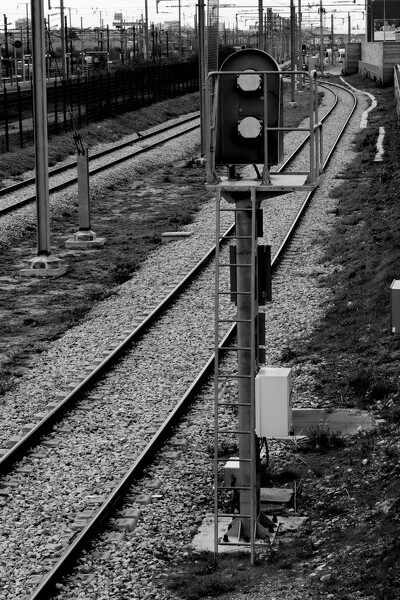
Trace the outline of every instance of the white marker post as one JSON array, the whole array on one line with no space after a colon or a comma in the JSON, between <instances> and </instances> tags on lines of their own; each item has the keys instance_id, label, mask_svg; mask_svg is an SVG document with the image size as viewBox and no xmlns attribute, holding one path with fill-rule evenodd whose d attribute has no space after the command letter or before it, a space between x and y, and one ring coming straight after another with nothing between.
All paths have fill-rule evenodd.
<instances>
[{"instance_id":1,"label":"white marker post","mask_svg":"<svg viewBox=\"0 0 400 600\"><path fill-rule=\"evenodd\" d=\"M105 242L105 238L98 238L95 232L91 228L91 214L90 203L89 180L89 164L88 149L82 148L78 149L77 160L78 186L78 208L79 230L73 234L73 238L68 239L65 243L66 248L76 248L80 249L102 247Z\"/></svg>"}]
</instances>

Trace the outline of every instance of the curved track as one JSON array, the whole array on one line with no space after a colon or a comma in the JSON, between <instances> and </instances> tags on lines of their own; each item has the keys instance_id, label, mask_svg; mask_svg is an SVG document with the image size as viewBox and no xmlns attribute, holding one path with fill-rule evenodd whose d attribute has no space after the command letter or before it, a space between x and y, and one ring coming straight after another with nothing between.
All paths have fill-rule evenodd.
<instances>
[{"instance_id":1,"label":"curved track","mask_svg":"<svg viewBox=\"0 0 400 600\"><path fill-rule=\"evenodd\" d=\"M36 444L40 437L46 433L80 397L84 393L94 386L97 382L115 363L125 351L143 335L146 331L163 313L186 288L212 259L215 253L215 245L205 255L198 263L166 297L160 301L156 307L116 348L112 350L90 374L82 381L40 421L15 444L0 460L0 474L6 473L24 454L29 448ZM299 211L273 260L273 267L277 266L282 257L301 218L313 194L311 191L306 197ZM284 172L301 151L307 141L308 135L297 147L280 167L279 171ZM350 114L338 133L337 137L326 158L323 166L325 170L336 145L352 114ZM233 226L224 233L227 238L232 234ZM331 110L337 106L337 96ZM328 118L331 112L330 110L323 118ZM355 99L354 94L350 93Z\"/></svg>"},{"instance_id":2,"label":"curved track","mask_svg":"<svg viewBox=\"0 0 400 600\"><path fill-rule=\"evenodd\" d=\"M149 463L171 429L178 421L185 408L210 374L213 367L214 357L211 356L197 377L177 403L174 409L134 462L130 469L80 533L33 593L30 598L34 600L48 598L54 590L55 585L68 570L83 546L98 532L101 525L110 515L130 484L139 477L145 465ZM94 370L91 374L72 391L40 422L13 447L0 461L1 473L5 472L45 433L68 408L75 401L86 391L93 386L126 350L155 320L166 307L170 305L196 275L211 259L216 249L212 248L199 263L171 293L159 303L158 307L117 346ZM273 260L273 270L276 270L313 195L311 191L303 202L294 221ZM231 327L221 345L226 345L235 334L235 327ZM336 144L344 130L351 115L350 113L334 143ZM328 163L334 150L334 144L325 159L324 168ZM298 153L297 149L281 169L285 169ZM225 235L232 233L230 228Z\"/></svg>"}]
</instances>

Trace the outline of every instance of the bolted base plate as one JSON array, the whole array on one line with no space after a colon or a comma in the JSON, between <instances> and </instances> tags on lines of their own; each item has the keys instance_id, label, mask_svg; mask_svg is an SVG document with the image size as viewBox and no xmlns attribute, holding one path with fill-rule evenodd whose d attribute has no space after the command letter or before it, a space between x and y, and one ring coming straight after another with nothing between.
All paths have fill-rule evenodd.
<instances>
[{"instance_id":1,"label":"bolted base plate","mask_svg":"<svg viewBox=\"0 0 400 600\"><path fill-rule=\"evenodd\" d=\"M284 534L294 534L309 521L308 517L295 516L295 515L273 517L261 512L256 527L256 545L259 549L268 548L273 544L277 535L280 536ZM249 552L251 544L248 540L249 533L246 520L234 519L227 517L218 517L218 544L219 548L218 552L224 553L237 552L240 547L240 551ZM195 550L200 552L205 551L214 552L214 514L209 514L204 519L197 533L192 540L191 547Z\"/></svg>"}]
</instances>

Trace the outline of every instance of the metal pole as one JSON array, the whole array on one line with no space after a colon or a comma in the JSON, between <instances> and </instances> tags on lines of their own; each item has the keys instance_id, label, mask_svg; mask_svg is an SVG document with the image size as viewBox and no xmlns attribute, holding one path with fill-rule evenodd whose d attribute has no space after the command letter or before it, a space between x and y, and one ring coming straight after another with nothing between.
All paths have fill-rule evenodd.
<instances>
[{"instance_id":1,"label":"metal pole","mask_svg":"<svg viewBox=\"0 0 400 600\"><path fill-rule=\"evenodd\" d=\"M350 43L351 39L351 20L350 11L348 14L348 43ZM385 30L384 32L384 40L385 38Z\"/></svg>"},{"instance_id":2,"label":"metal pole","mask_svg":"<svg viewBox=\"0 0 400 600\"><path fill-rule=\"evenodd\" d=\"M9 62L9 58L8 39L7 18L6 14L3 14L4 22L4 36L5 46L4 57L6 60L6 77L8 77L10 73Z\"/></svg>"},{"instance_id":3,"label":"metal pole","mask_svg":"<svg viewBox=\"0 0 400 600\"><path fill-rule=\"evenodd\" d=\"M291 46L291 70L294 71L296 70L296 59L295 36L295 13L294 0L290 0L290 24ZM292 73L291 78L291 101L295 103L295 77Z\"/></svg>"},{"instance_id":4,"label":"metal pole","mask_svg":"<svg viewBox=\"0 0 400 600\"><path fill-rule=\"evenodd\" d=\"M258 0L258 7L259 29L259 43L258 45L259 49L263 50L265 49L264 38L264 32L263 28L264 28L263 7L263 0Z\"/></svg>"},{"instance_id":5,"label":"metal pole","mask_svg":"<svg viewBox=\"0 0 400 600\"><path fill-rule=\"evenodd\" d=\"M298 70L302 70L302 35L301 28L302 24L301 1L302 0L298 0ZM300 75L299 78L299 87L300 91L302 89L303 79L302 75Z\"/></svg>"},{"instance_id":6,"label":"metal pole","mask_svg":"<svg viewBox=\"0 0 400 600\"><path fill-rule=\"evenodd\" d=\"M383 32L384 32L383 41L387 40L386 39L386 0L384 0L383 3L383 21L384 19ZM350 41L350 24L349 26L349 43ZM349 20L350 18L350 12L349 14Z\"/></svg>"},{"instance_id":7,"label":"metal pole","mask_svg":"<svg viewBox=\"0 0 400 600\"><path fill-rule=\"evenodd\" d=\"M181 27L181 0L179 0L178 3L178 13L179 11L178 20L178 41L179 57L181 60L182 56L182 46Z\"/></svg>"},{"instance_id":8,"label":"metal pole","mask_svg":"<svg viewBox=\"0 0 400 600\"><path fill-rule=\"evenodd\" d=\"M61 69L63 81L67 78L66 52L65 37L65 29L64 6L64 0L60 0L60 7L61 29Z\"/></svg>"},{"instance_id":9,"label":"metal pole","mask_svg":"<svg viewBox=\"0 0 400 600\"><path fill-rule=\"evenodd\" d=\"M331 62L332 66L335 64L334 59L334 17L332 13L331 18Z\"/></svg>"},{"instance_id":10,"label":"metal pole","mask_svg":"<svg viewBox=\"0 0 400 600\"><path fill-rule=\"evenodd\" d=\"M198 32L199 38L198 37L199 46L199 76L200 98L200 108L201 130L201 156L204 156L205 152L206 129L207 125L205 115L206 115L205 106L205 85L206 71L205 48L205 20L204 11L205 9L204 0L199 0L198 7ZM168 46L168 38L167 40L167 48Z\"/></svg>"},{"instance_id":11,"label":"metal pole","mask_svg":"<svg viewBox=\"0 0 400 600\"><path fill-rule=\"evenodd\" d=\"M67 18L65 15L65 23L64 27L65 33L65 47L67 53L68 51L68 33ZM69 79L70 73L70 61L67 61L67 56L65 55L66 64L67 68L66 71L66 75L67 79Z\"/></svg>"},{"instance_id":12,"label":"metal pole","mask_svg":"<svg viewBox=\"0 0 400 600\"><path fill-rule=\"evenodd\" d=\"M149 58L149 41L148 20L148 0L145 0L145 59L148 60Z\"/></svg>"},{"instance_id":13,"label":"metal pole","mask_svg":"<svg viewBox=\"0 0 400 600\"><path fill-rule=\"evenodd\" d=\"M47 110L47 95L45 75L45 45L43 0L38 0L31 3L32 27L33 78L34 127L35 136L35 160L38 238L37 243L37 254L46 256L50 255L50 226L49 203L48 164Z\"/></svg>"},{"instance_id":14,"label":"metal pole","mask_svg":"<svg viewBox=\"0 0 400 600\"><path fill-rule=\"evenodd\" d=\"M30 48L29 33L29 22L28 7L28 3L26 3L26 21L27 39L27 53L29 56L30 52Z\"/></svg>"},{"instance_id":15,"label":"metal pole","mask_svg":"<svg viewBox=\"0 0 400 600\"><path fill-rule=\"evenodd\" d=\"M323 37L323 13L322 0L320 0L320 66L321 74L323 73L324 65L324 58Z\"/></svg>"},{"instance_id":16,"label":"metal pole","mask_svg":"<svg viewBox=\"0 0 400 600\"><path fill-rule=\"evenodd\" d=\"M239 405L238 426L239 431L252 432L251 425L251 406L250 408L252 366L250 349L254 343L252 336L251 316L252 312L250 291L251 287L252 270L249 266L252 262L252 204L250 199L236 200L236 237L237 287L237 332L238 356L238 394L239 404L247 404L247 406ZM252 478L251 473L253 466L251 462L252 455L251 448L252 441L249 434L239 434L240 482L240 487L250 487ZM240 490L240 514L251 516L253 511L252 491Z\"/></svg>"}]
</instances>

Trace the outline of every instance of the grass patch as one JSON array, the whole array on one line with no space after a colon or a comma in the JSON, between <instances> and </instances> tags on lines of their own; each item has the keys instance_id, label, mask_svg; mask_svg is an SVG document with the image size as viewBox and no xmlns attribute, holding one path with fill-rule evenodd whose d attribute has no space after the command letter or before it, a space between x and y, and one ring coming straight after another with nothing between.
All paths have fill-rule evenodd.
<instances>
[{"instance_id":1,"label":"grass patch","mask_svg":"<svg viewBox=\"0 0 400 600\"><path fill-rule=\"evenodd\" d=\"M185 114L199 110L199 97L198 93L184 95L176 99L167 100L131 113L116 116L115 118L93 123L80 129L79 131L85 147L90 149L100 143L107 143L120 140L124 136L150 128L169 119L178 117ZM33 145L16 149L11 152L3 154L0 166L0 187L3 179L16 178L28 171L35 170L35 157ZM50 135L49 140L48 154L50 167L51 167L77 153L73 137L73 131L56 135Z\"/></svg>"},{"instance_id":2,"label":"grass patch","mask_svg":"<svg viewBox=\"0 0 400 600\"><path fill-rule=\"evenodd\" d=\"M138 269L140 265L140 261L134 259L128 260L122 259L118 259L114 264L110 266L109 270L109 274L111 278L111 285L118 285L123 283L130 279L133 273Z\"/></svg>"},{"instance_id":3,"label":"grass patch","mask_svg":"<svg viewBox=\"0 0 400 600\"><path fill-rule=\"evenodd\" d=\"M313 377L314 392L334 407L340 398L342 406L366 408L395 398L398 388L398 366L400 358L400 340L391 336L389 329L390 283L399 278L400 240L398 233L400 225L400 212L398 202L398 190L400 186L400 149L398 143L398 128L396 112L393 108L393 89L385 89L380 92L379 103L385 110L379 115L372 111L369 117L369 127L357 134L354 144L357 155L341 175L342 181L330 194L336 201L336 209L330 213L335 217L334 230L321 236L317 242L326 249L320 263L330 265L329 273L322 284L331 290L330 303L324 316L308 340L292 343L289 350L283 349L281 361L301 364L302 358L315 354L321 357L325 368L317 371ZM373 163L379 126L384 126L386 133L384 141L385 154L383 163ZM351 84L368 86L364 80L348 78Z\"/></svg>"},{"instance_id":4,"label":"grass patch","mask_svg":"<svg viewBox=\"0 0 400 600\"><path fill-rule=\"evenodd\" d=\"M305 444L301 445L301 451L317 451L323 453L335 448L341 448L345 446L345 441L340 432L331 431L328 426L320 425L312 425L307 433L307 439Z\"/></svg>"},{"instance_id":5,"label":"grass patch","mask_svg":"<svg viewBox=\"0 0 400 600\"><path fill-rule=\"evenodd\" d=\"M248 589L265 575L265 568L260 565L250 568L248 555L237 553L230 555L219 555L217 562L212 553L204 553L198 557L194 557L177 570L165 578L165 587L185 600L198 600L202 598L214 598L234 590Z\"/></svg>"}]
</instances>

